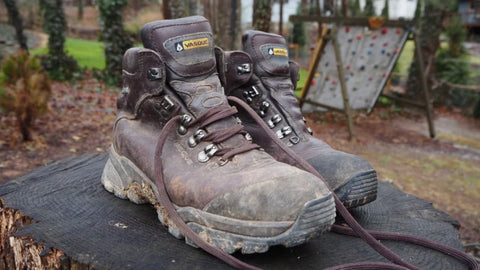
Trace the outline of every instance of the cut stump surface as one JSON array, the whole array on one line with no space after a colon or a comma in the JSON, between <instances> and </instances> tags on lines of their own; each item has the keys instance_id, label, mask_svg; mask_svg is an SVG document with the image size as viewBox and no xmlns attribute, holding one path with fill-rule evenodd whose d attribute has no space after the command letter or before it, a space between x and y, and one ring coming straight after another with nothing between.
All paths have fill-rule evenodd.
<instances>
[{"instance_id":1,"label":"cut stump surface","mask_svg":"<svg viewBox=\"0 0 480 270\"><path fill-rule=\"evenodd\" d=\"M79 157L62 160L37 169L17 179L0 186L0 268L23 268L24 264L54 268L61 268L94 269L230 269L226 264L199 249L194 248L171 236L158 220L154 208L149 205L138 205L118 198L104 190L99 179L108 156L101 154L88 154ZM406 233L427 238L458 249L462 249L457 228L458 222L443 212L435 209L429 202L404 193L390 184L379 182L377 201L351 211L357 220L367 229L382 231ZM241 260L266 269L318 269L346 263L365 261L386 261L360 239L333 233L328 233L295 248L273 247L266 253L249 255L235 254ZM467 269L463 264L443 254L406 243L381 241L407 261L425 269Z\"/></svg>"}]
</instances>

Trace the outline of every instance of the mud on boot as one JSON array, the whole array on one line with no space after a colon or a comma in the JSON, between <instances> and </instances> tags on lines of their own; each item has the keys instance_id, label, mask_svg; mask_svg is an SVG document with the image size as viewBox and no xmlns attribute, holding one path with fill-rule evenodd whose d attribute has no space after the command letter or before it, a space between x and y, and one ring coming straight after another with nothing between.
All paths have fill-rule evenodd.
<instances>
[{"instance_id":1,"label":"mud on boot","mask_svg":"<svg viewBox=\"0 0 480 270\"><path fill-rule=\"evenodd\" d=\"M242 40L244 52L240 51L223 52L219 49L216 50L217 64L221 80L227 95L239 98L256 112L280 140L294 152L315 168L323 177L345 206L350 208L366 204L376 199L377 189L377 179L376 172L367 161L357 156L332 149L328 144L313 136L311 129L306 126L306 121L302 114L294 92L299 77L298 72L298 66L288 58L288 49L284 38L278 35L253 30L245 32ZM238 115L247 131L252 137L254 143L258 144L276 159L289 164L295 165L295 161L283 152L278 146L245 110L240 110Z\"/></svg>"},{"instance_id":2,"label":"mud on boot","mask_svg":"<svg viewBox=\"0 0 480 270\"><path fill-rule=\"evenodd\" d=\"M132 48L125 53L123 61L123 88L117 103L117 117L115 121L112 146L102 177L102 182L106 189L121 198L125 198L137 203L151 203L157 210L160 220L176 238L184 238L184 233L168 213L161 201L166 195L183 221L205 241L228 253L240 250L244 253L264 252L274 245L294 246L303 243L329 229L335 219L335 208L332 195L326 186L313 175L297 168L277 161L251 141L236 117L237 110L228 104L217 74L213 38L209 24L204 17L196 16L173 20L155 21L144 26L140 31L145 48ZM158 165L163 169L158 178ZM186 242L195 245L187 237ZM156 157L160 164L154 163ZM160 155L155 151L161 149Z\"/></svg>"}]
</instances>

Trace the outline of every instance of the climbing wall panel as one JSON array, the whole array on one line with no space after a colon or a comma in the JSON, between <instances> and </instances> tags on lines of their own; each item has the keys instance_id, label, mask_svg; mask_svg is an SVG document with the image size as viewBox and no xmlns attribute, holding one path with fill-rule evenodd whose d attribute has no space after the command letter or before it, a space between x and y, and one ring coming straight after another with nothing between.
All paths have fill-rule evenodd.
<instances>
[{"instance_id":1,"label":"climbing wall panel","mask_svg":"<svg viewBox=\"0 0 480 270\"><path fill-rule=\"evenodd\" d=\"M374 30L361 26L344 26L337 29L337 37L340 49L345 79L351 109L360 109L371 110L387 81L408 37L409 32L402 28L382 28ZM311 84L310 89L305 97L308 100L343 110L344 108L333 45L330 39L326 44L321 56ZM306 112L322 109L305 102L302 109Z\"/></svg>"}]
</instances>

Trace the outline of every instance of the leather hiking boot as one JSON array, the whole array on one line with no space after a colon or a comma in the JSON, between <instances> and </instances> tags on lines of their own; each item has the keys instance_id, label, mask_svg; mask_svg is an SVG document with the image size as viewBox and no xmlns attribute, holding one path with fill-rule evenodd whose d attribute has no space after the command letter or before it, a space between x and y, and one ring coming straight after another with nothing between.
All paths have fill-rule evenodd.
<instances>
[{"instance_id":1,"label":"leather hiking boot","mask_svg":"<svg viewBox=\"0 0 480 270\"><path fill-rule=\"evenodd\" d=\"M175 20L156 21L142 26L141 35L145 48L131 48L125 54L123 60L123 89L118 99L112 146L102 177L103 184L107 190L122 198L127 198L136 203L149 202L155 206L160 220L176 238L186 238L186 242L195 246L176 222L164 204L165 194L174 207L181 220L204 241L228 253L240 250L244 253L265 252L273 245L296 246L329 229L335 218L335 209L332 192L313 175L297 168L277 161L251 141L236 116L237 110L228 104L217 74L213 37L208 21L199 15Z\"/></svg>"},{"instance_id":2,"label":"leather hiking boot","mask_svg":"<svg viewBox=\"0 0 480 270\"><path fill-rule=\"evenodd\" d=\"M255 111L282 142L311 165L319 172L346 207L350 208L363 205L376 199L377 187L377 181L376 172L367 161L357 156L332 149L329 145L312 135L311 129L306 126L306 121L302 114L294 92L299 77L297 64L288 60L287 47L284 38L278 35L253 30L245 32L242 40L244 52L239 51L223 52L218 48L216 52L219 72L227 95L236 97L242 100ZM278 160L294 165L296 164L289 156L285 155L253 118L244 110L240 110L239 116L246 130L253 138L253 142L259 145Z\"/></svg>"}]
</instances>

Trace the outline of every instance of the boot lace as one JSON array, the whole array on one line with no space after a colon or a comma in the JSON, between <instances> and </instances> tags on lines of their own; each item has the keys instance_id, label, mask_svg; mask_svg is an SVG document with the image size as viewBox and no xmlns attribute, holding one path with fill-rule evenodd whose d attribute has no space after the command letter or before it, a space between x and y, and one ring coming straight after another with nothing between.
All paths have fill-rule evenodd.
<instances>
[{"instance_id":1,"label":"boot lace","mask_svg":"<svg viewBox=\"0 0 480 270\"><path fill-rule=\"evenodd\" d=\"M198 126L198 130L204 130L209 125L215 122L234 115L238 112L236 108L225 105L217 106L210 109L205 112L196 119L190 122L187 126ZM243 125L238 123L230 127L222 129L214 130L196 138L197 141L208 141L215 145L221 144L221 143L238 134L245 136L246 133L243 129ZM236 155L255 149L261 148L260 146L248 140L244 140L243 142L233 147L225 147L219 148L214 151L210 151L210 156L221 156L220 160L222 165L227 162Z\"/></svg>"},{"instance_id":2,"label":"boot lace","mask_svg":"<svg viewBox=\"0 0 480 270\"><path fill-rule=\"evenodd\" d=\"M185 237L208 253L220 259L236 269L260 270L260 268L245 263L231 255L207 242L197 234L185 223L176 210L175 207L171 201L165 186L161 157L164 145L170 133L174 130L185 125L189 126L198 125L201 129L212 123L233 115L237 113L237 109L224 105L210 109L193 121L185 121L185 118L179 115L174 117L167 122L159 136L155 150L154 161L155 166L154 170L155 178L159 195L159 201L168 213L169 219L180 231ZM232 127L213 131L207 134L202 140L210 140L214 143L219 143L223 142L237 134L245 134L242 125L239 124ZM218 155L225 161L230 159L237 154L243 153L261 147L247 140L236 147L222 148L213 154Z\"/></svg>"},{"instance_id":3,"label":"boot lace","mask_svg":"<svg viewBox=\"0 0 480 270\"><path fill-rule=\"evenodd\" d=\"M336 266L327 270L348 269L419 269L418 267L407 262L381 243L379 240L390 240L406 242L432 249L453 257L468 265L469 269L476 270L480 269L476 261L467 254L463 252L445 245L437 243L427 239L415 236L397 233L382 232L367 230L362 227L349 212L333 191L331 191L334 197L337 210L349 226L333 225L331 231L336 233L349 235L359 237L362 239L381 255L396 265L373 262L365 262ZM243 108L268 135L277 146L294 159L298 166L322 179L328 188L328 184L319 173L319 172L284 144L270 129L251 107L240 99L229 95L228 100Z\"/></svg>"},{"instance_id":4,"label":"boot lace","mask_svg":"<svg viewBox=\"0 0 480 270\"><path fill-rule=\"evenodd\" d=\"M380 254L395 264L376 262L363 262L343 265L332 267L327 270L346 269L420 269L407 262L378 241L381 240L392 240L410 243L436 250L460 260L469 266L469 269L478 270L479 266L476 261L465 253L450 247L419 237L403 234L371 231L363 228L351 215L333 191L336 207L349 226L333 225L331 231L337 233L360 237ZM170 219L185 237L202 249L233 267L239 269L250 269L257 270L261 269L244 262L205 241L187 225L176 211L170 199L164 183L161 155L163 147L170 132L182 125L182 116L174 116L164 127L160 135L156 146L154 159L155 169L155 177L159 194L159 201L168 213ZM298 165L323 180L322 176L309 164L290 149L274 134L257 114L246 104L240 99L228 96L228 100L237 104L247 111L252 117L284 152L294 158ZM237 110L225 105L210 109L191 123L204 127L216 121L235 114ZM244 133L239 126L213 131L203 138L203 140L212 140L212 142L220 143L235 135ZM225 148L214 153L228 159L235 155L260 147L247 141L233 148Z\"/></svg>"}]
</instances>

